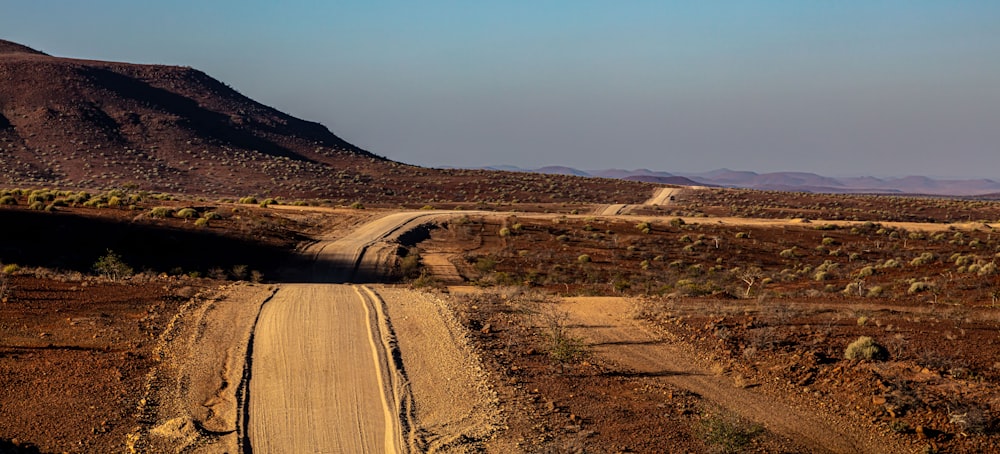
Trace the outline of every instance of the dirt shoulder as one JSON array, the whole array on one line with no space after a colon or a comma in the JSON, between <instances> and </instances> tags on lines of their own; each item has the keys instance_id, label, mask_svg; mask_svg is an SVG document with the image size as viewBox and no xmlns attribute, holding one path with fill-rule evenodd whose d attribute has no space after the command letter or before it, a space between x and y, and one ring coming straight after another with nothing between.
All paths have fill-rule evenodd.
<instances>
[{"instance_id":1,"label":"dirt shoulder","mask_svg":"<svg viewBox=\"0 0 1000 454\"><path fill-rule=\"evenodd\" d=\"M496 394L489 382L489 376L471 346L467 333L452 314L447 302L434 294L398 287L378 286L373 289L384 301L405 370L405 375L413 400L413 411L416 425L417 447L419 452L462 453L480 452L483 443L494 435L503 423Z\"/></svg>"},{"instance_id":2,"label":"dirt shoulder","mask_svg":"<svg viewBox=\"0 0 1000 454\"><path fill-rule=\"evenodd\" d=\"M244 388L244 379L249 341L262 306L275 293L272 286L237 283L201 292L183 305L157 341L154 351L159 365L149 373L144 394L137 408L143 422L128 437L129 449L135 452L175 452L190 451L204 453L238 452L241 443L240 434Z\"/></svg>"}]
</instances>

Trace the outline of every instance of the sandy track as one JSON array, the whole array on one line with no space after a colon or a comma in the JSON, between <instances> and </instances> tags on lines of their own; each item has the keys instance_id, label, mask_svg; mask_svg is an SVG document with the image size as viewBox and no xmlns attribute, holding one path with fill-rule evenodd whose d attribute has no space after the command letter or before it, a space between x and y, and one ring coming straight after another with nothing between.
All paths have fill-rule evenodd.
<instances>
[{"instance_id":1,"label":"sandy track","mask_svg":"<svg viewBox=\"0 0 1000 454\"><path fill-rule=\"evenodd\" d=\"M873 434L852 429L857 426L842 418L825 412L821 408L803 406L773 395L767 395L754 389L735 386L734 381L728 377L710 372L702 359L680 344L666 340L648 330L639 322L629 317L628 303L619 298L571 298L560 304L560 308L570 314L568 322L576 334L585 338L597 354L632 373L660 379L693 392L714 403L745 418L762 424L769 430L801 444L808 452L841 453L875 452L886 453L900 453L909 451L888 440Z\"/></svg>"},{"instance_id":2,"label":"sandy track","mask_svg":"<svg viewBox=\"0 0 1000 454\"><path fill-rule=\"evenodd\" d=\"M395 392L385 389L391 382L387 357L372 302L359 288L345 285L293 284L284 286L263 309L255 334L253 349L253 370L249 386L249 438L253 451L259 453L290 452L324 452L391 453L406 452L401 426L396 414Z\"/></svg>"},{"instance_id":3,"label":"sandy track","mask_svg":"<svg viewBox=\"0 0 1000 454\"><path fill-rule=\"evenodd\" d=\"M656 190L653 196L642 204L645 205L658 205L662 206L670 203L671 197L681 192L682 188L668 187L664 187ZM600 205L593 213L600 216L614 216L626 214L630 211L633 205L622 204Z\"/></svg>"},{"instance_id":4,"label":"sandy track","mask_svg":"<svg viewBox=\"0 0 1000 454\"><path fill-rule=\"evenodd\" d=\"M374 452L397 453L410 452L416 440L412 417L412 401L401 365L396 361L395 340L381 298L368 287L336 284L375 278L392 262L396 250L387 241L436 217L448 217L452 214L403 212L391 214L363 225L339 240L315 242L306 251L316 260L312 272L302 276L304 284L283 284L262 310L254 335L248 393L246 441L253 452Z\"/></svg>"}]
</instances>

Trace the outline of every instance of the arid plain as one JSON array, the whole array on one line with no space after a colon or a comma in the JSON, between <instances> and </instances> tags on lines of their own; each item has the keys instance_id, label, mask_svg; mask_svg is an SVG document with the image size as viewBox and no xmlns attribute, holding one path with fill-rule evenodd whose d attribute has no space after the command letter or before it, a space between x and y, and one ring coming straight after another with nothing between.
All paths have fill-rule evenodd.
<instances>
[{"instance_id":1,"label":"arid plain","mask_svg":"<svg viewBox=\"0 0 1000 454\"><path fill-rule=\"evenodd\" d=\"M254 102L194 69L55 58L13 43L0 42L0 97L0 224L7 239L0 246L0 452L900 452L990 452L1000 450L1000 333L999 203L990 199L872 195L835 195L663 185L609 179L492 171L427 169L393 162L346 143L318 124L299 120Z\"/></svg>"}]
</instances>

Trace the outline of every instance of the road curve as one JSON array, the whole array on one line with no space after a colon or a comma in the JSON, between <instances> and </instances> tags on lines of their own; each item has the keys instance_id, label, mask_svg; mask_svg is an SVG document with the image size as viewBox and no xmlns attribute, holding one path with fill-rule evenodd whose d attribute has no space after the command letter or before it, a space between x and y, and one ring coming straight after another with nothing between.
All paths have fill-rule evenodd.
<instances>
[{"instance_id":1,"label":"road curve","mask_svg":"<svg viewBox=\"0 0 1000 454\"><path fill-rule=\"evenodd\" d=\"M420 212L392 214L368 223L338 241L316 243L307 250L316 261L312 274L298 284L283 284L261 311L254 333L245 411L246 424L243 451L257 453L409 453L410 427L406 407L405 385L391 358L390 335L379 298L367 288L343 283L371 276L388 261L388 254L377 246L379 242L401 233L437 214Z\"/></svg>"},{"instance_id":2,"label":"road curve","mask_svg":"<svg viewBox=\"0 0 1000 454\"><path fill-rule=\"evenodd\" d=\"M682 188L672 187L663 187L656 190L651 198L644 202L643 205L666 205L670 203L672 197L680 192ZM616 216L626 214L636 205L618 204L602 205L597 207L593 213L599 216Z\"/></svg>"}]
</instances>

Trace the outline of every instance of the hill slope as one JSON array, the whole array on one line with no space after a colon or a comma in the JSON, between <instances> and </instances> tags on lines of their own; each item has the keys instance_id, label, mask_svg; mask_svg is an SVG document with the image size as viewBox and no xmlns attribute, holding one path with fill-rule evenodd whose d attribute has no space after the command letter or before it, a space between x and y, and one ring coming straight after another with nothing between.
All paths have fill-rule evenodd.
<instances>
[{"instance_id":1,"label":"hill slope","mask_svg":"<svg viewBox=\"0 0 1000 454\"><path fill-rule=\"evenodd\" d=\"M193 68L90 61L52 57L17 44L3 41L0 45L0 143L5 158L1 174L6 181L103 186L129 184L161 190L181 188L184 180L197 180L206 193L233 187L230 171L222 170L235 164L245 168L238 177L248 183L276 182L297 172L306 177L318 177L330 170L326 166L342 167L363 161L377 162L374 156L345 142L319 124L300 120L254 101Z\"/></svg>"},{"instance_id":2,"label":"hill slope","mask_svg":"<svg viewBox=\"0 0 1000 454\"><path fill-rule=\"evenodd\" d=\"M345 142L320 124L295 118L250 99L200 71L186 67L132 64L53 57L20 44L0 40L0 185L103 189L125 187L216 196L257 194L386 202L481 201L488 202L517 200L547 202L590 201L598 203L642 202L652 191L644 185L559 175L544 176L501 172L425 169L389 161Z\"/></svg>"}]
</instances>

